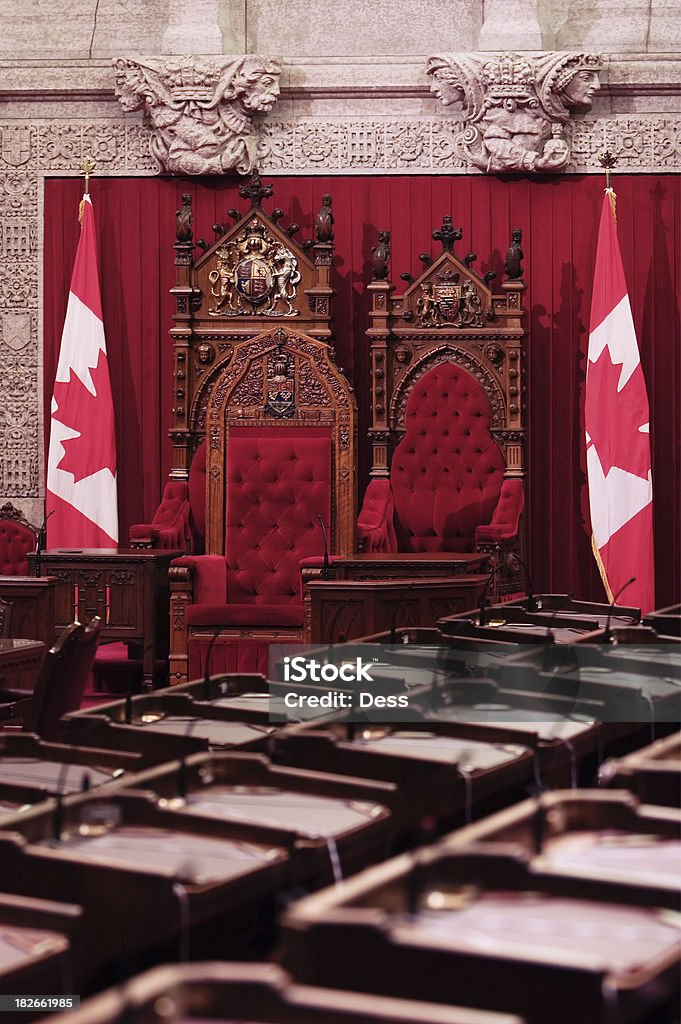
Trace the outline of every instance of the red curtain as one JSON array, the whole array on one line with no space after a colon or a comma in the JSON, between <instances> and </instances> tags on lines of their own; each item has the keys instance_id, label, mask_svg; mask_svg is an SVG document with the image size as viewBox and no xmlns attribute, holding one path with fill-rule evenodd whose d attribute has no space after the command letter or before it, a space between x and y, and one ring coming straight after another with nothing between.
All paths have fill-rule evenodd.
<instances>
[{"instance_id":1,"label":"red curtain","mask_svg":"<svg viewBox=\"0 0 681 1024\"><path fill-rule=\"evenodd\" d=\"M288 222L301 224L300 237L308 237L324 191L334 194L337 361L355 385L360 409L360 478L365 484L368 467L367 424L368 364L366 285L371 278L371 251L380 228L392 230L392 278L401 289L401 272L420 273L419 252L440 252L430 233L448 212L464 231L457 253L477 252L477 272L496 271L500 282L511 228L522 227L525 265L528 348L528 517L530 566L535 589L603 599L603 593L590 550L583 450L583 396L591 286L603 180L592 176L536 177L370 177L273 178L274 194L264 208L283 207ZM119 463L119 510L122 539L131 523L150 519L169 468L172 347L168 334L171 325L175 215L185 190L193 195L195 237L214 242L213 224L226 220L229 207L245 208L235 179L93 179L91 189L99 235L104 318L116 405ZM681 335L678 288L681 269L681 177L625 174L616 178L620 240L651 405L658 607L678 600L681 593L681 501L680 486ZM45 180L44 294L44 366L46 422L78 231L77 212L83 182L73 179Z\"/></svg>"}]
</instances>

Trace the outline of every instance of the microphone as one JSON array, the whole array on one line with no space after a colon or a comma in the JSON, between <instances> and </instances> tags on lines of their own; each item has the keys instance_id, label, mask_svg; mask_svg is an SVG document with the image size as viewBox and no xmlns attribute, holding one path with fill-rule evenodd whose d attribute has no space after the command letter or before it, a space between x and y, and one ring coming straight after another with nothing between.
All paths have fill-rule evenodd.
<instances>
[{"instance_id":1,"label":"microphone","mask_svg":"<svg viewBox=\"0 0 681 1024\"><path fill-rule=\"evenodd\" d=\"M214 632L209 644L206 656L203 683L203 701L210 701L210 664L213 647L221 631L221 626L218 626Z\"/></svg>"},{"instance_id":2,"label":"microphone","mask_svg":"<svg viewBox=\"0 0 681 1024\"><path fill-rule=\"evenodd\" d=\"M537 611L538 607L534 592L534 589L531 576L528 568L526 564L520 556L518 552L514 552L514 557L525 574L526 583L528 592L527 597L527 611L532 613Z\"/></svg>"},{"instance_id":3,"label":"microphone","mask_svg":"<svg viewBox=\"0 0 681 1024\"><path fill-rule=\"evenodd\" d=\"M480 600L478 625L483 627L487 624L485 611L487 603L487 598L493 580L501 568L501 563L498 561L491 571L487 581Z\"/></svg>"},{"instance_id":4,"label":"microphone","mask_svg":"<svg viewBox=\"0 0 681 1024\"><path fill-rule=\"evenodd\" d=\"M46 530L47 522L54 513L54 508L50 512L46 513L38 532L36 547L35 574L36 578L41 576L41 556L46 544Z\"/></svg>"},{"instance_id":5,"label":"microphone","mask_svg":"<svg viewBox=\"0 0 681 1024\"><path fill-rule=\"evenodd\" d=\"M632 577L619 588L613 597L610 603L606 624L603 636L603 642L608 644L612 643L612 637L610 629L612 610L621 594L632 584L636 581L636 576Z\"/></svg>"},{"instance_id":6,"label":"microphone","mask_svg":"<svg viewBox=\"0 0 681 1024\"><path fill-rule=\"evenodd\" d=\"M318 513L318 518L323 534L324 547L323 562L322 577L325 581L329 579L329 553L327 529L322 515Z\"/></svg>"}]
</instances>

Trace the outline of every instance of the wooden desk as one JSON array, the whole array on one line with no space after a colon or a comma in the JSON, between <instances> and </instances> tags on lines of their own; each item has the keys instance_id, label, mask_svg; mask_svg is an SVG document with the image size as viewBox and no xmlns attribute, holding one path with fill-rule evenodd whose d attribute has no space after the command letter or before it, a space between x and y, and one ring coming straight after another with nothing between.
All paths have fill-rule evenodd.
<instances>
[{"instance_id":1,"label":"wooden desk","mask_svg":"<svg viewBox=\"0 0 681 1024\"><path fill-rule=\"evenodd\" d=\"M41 642L29 639L0 639L0 686L5 689L32 691L46 651L46 645Z\"/></svg>"},{"instance_id":2,"label":"wooden desk","mask_svg":"<svg viewBox=\"0 0 681 1024\"><path fill-rule=\"evenodd\" d=\"M49 648L55 640L55 594L60 581L56 576L0 576L0 598L12 604L11 630L12 636L43 641Z\"/></svg>"},{"instance_id":3,"label":"wooden desk","mask_svg":"<svg viewBox=\"0 0 681 1024\"><path fill-rule=\"evenodd\" d=\"M378 553L367 553L348 556L330 556L329 577L338 580L372 580L406 578L411 579L415 576L438 577L451 577L469 573L484 572L489 559L488 554L439 552L429 553Z\"/></svg>"},{"instance_id":4,"label":"wooden desk","mask_svg":"<svg viewBox=\"0 0 681 1024\"><path fill-rule=\"evenodd\" d=\"M326 581L316 580L308 582L311 612L311 643L335 643L370 635L401 627L432 626L438 618L476 607L487 583L488 575L460 575L448 578L417 577L407 581L403 579L331 580Z\"/></svg>"},{"instance_id":5,"label":"wooden desk","mask_svg":"<svg viewBox=\"0 0 681 1024\"><path fill-rule=\"evenodd\" d=\"M450 580L455 577L485 572L489 559L488 554L436 552L432 553L369 553L346 556L331 556L327 580L322 580L323 558L307 559L302 568L304 612L304 624L306 643L329 639L313 625L312 594L307 584L319 581L328 586L329 582L354 581L360 582L402 580L402 591L406 580L443 578ZM473 607L475 602L455 605L459 611ZM352 632L352 637L367 635L374 630L365 629L363 633ZM388 616L388 628L392 617ZM407 615L406 620L411 623Z\"/></svg>"},{"instance_id":6,"label":"wooden desk","mask_svg":"<svg viewBox=\"0 0 681 1024\"><path fill-rule=\"evenodd\" d=\"M46 572L58 578L55 603L55 627L57 634L76 618L86 622L97 614L103 621L102 640L134 641L140 645L145 684L152 685L155 659L167 659L169 644L169 596L168 569L171 561L183 552L142 550L116 549L47 550L42 553L42 563ZM34 555L28 558L32 565Z\"/></svg>"}]
</instances>

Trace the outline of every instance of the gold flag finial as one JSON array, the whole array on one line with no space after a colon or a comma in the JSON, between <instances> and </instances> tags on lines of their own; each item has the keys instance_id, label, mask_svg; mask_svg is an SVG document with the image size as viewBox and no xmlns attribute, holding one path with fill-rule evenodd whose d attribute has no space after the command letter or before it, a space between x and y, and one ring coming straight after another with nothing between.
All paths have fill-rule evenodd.
<instances>
[{"instance_id":1,"label":"gold flag finial","mask_svg":"<svg viewBox=\"0 0 681 1024\"><path fill-rule=\"evenodd\" d=\"M85 182L84 192L87 194L89 190L89 178L96 166L96 163L90 155L86 155L81 162L80 166L81 172L84 174Z\"/></svg>"},{"instance_id":2,"label":"gold flag finial","mask_svg":"<svg viewBox=\"0 0 681 1024\"><path fill-rule=\"evenodd\" d=\"M86 155L81 162L80 169L84 176L84 194L89 196L89 179L95 168L96 164L94 160L90 155ZM79 221L82 225L83 211L83 206L84 200L81 200L79 207Z\"/></svg>"},{"instance_id":3,"label":"gold flag finial","mask_svg":"<svg viewBox=\"0 0 681 1024\"><path fill-rule=\"evenodd\" d=\"M617 162L615 155L606 149L598 158L598 162L604 168L606 177L606 193L610 201L613 215L616 220L616 195L611 183L611 173Z\"/></svg>"}]
</instances>

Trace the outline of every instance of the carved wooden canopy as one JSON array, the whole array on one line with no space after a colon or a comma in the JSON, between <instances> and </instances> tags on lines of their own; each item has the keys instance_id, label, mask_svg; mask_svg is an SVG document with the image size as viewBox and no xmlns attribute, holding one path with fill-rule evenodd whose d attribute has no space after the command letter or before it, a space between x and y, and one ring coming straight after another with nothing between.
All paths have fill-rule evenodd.
<instances>
[{"instance_id":1,"label":"carved wooden canopy","mask_svg":"<svg viewBox=\"0 0 681 1024\"><path fill-rule=\"evenodd\" d=\"M315 238L300 245L294 237L298 227L282 228L283 211L264 212L261 201L271 195L272 187L262 183L257 172L240 189L241 198L250 199L250 207L244 214L228 211L234 222L228 230L217 224L218 240L195 255L190 194L186 194L177 216L175 310L172 334L174 345L174 403L171 436L174 446L172 477L186 480L194 451L205 437L207 485L206 552L223 551L225 528L226 458L230 434L237 427L301 429L311 427L330 435L334 506L330 540L335 553L353 550L356 500L356 405L352 389L335 363L330 341L334 290L329 283L333 250L333 220L331 196L325 195L315 223Z\"/></svg>"},{"instance_id":2,"label":"carved wooden canopy","mask_svg":"<svg viewBox=\"0 0 681 1024\"><path fill-rule=\"evenodd\" d=\"M521 231L514 230L506 258L506 273L499 292L492 291L493 272L481 277L472 267L477 257L471 253L462 259L455 251L455 243L462 239L462 230L454 228L448 215L432 237L442 243L442 252L436 260L420 257L427 266L418 278L402 275L409 285L399 296L388 279L389 232L381 232L374 254L374 279L369 286L372 302L369 331L372 374L371 412L372 477L388 476L391 452L404 432L406 406L414 385L434 367L443 362L455 362L477 380L488 396L491 432L504 454L507 477L524 477L524 338L522 297L525 287L522 275Z\"/></svg>"}]
</instances>

